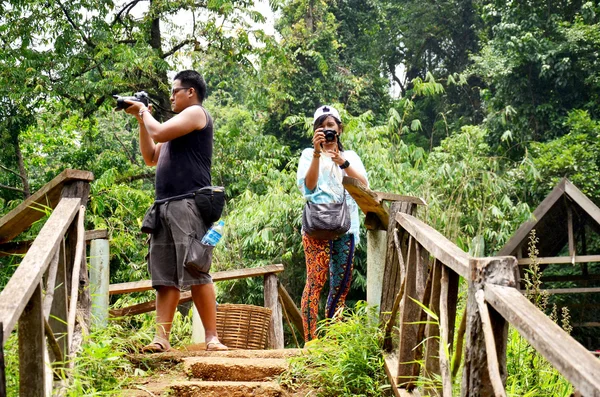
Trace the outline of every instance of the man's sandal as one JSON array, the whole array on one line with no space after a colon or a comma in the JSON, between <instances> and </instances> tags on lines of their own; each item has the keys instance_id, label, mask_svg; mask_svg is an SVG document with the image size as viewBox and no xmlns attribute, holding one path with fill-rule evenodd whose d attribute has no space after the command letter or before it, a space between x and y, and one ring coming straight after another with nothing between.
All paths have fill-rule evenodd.
<instances>
[{"instance_id":1,"label":"man's sandal","mask_svg":"<svg viewBox=\"0 0 600 397\"><path fill-rule=\"evenodd\" d=\"M218 341L213 341L206 343L206 350L209 351L225 351L229 350L229 348Z\"/></svg>"},{"instance_id":2,"label":"man's sandal","mask_svg":"<svg viewBox=\"0 0 600 397\"><path fill-rule=\"evenodd\" d=\"M172 349L169 343L166 339L159 337L155 337L153 341L149 344L143 347L141 351L143 353L159 353L166 352Z\"/></svg>"}]
</instances>

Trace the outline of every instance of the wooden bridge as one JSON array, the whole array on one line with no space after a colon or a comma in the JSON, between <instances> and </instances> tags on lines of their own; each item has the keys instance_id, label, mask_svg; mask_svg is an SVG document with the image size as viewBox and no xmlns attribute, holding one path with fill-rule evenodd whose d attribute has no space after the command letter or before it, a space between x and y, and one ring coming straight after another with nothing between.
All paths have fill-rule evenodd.
<instances>
[{"instance_id":1,"label":"wooden bridge","mask_svg":"<svg viewBox=\"0 0 600 397\"><path fill-rule=\"evenodd\" d=\"M404 396L421 394L451 396L453 379L462 366L461 396L505 396L507 332L509 323L584 396L600 396L600 361L529 302L517 288L518 264L514 256L473 258L415 216L418 205L426 204L417 198L370 191L354 179L344 178L344 184L366 215L368 262L368 302L380 305L380 320L386 336L382 349L386 357L386 368L395 396ZM1 347L18 324L20 395L29 397L44 396L54 387L52 372L48 373L45 362L52 362L52 371L61 372L77 352L90 322L90 301L88 268L86 262L86 240L105 237L101 232L85 232L83 220L92 176L90 172L66 170L0 220L0 253L26 253L22 261L0 296ZM296 306L276 277L282 265L273 265L264 268L229 271L213 274L215 281L245 277L264 276L265 304L273 311L269 332L269 347L283 348L282 312L300 330L302 326ZM11 241L47 213L51 213L34 241L16 243ZM110 286L110 294L147 290L152 288L147 280ZM456 324L460 278L467 282L466 307L460 324ZM419 374L442 379L441 389L417 389ZM112 312L118 315L134 314L155 309L153 301ZM0 397L5 396L4 359L0 348ZM417 302L421 302L440 322L432 321ZM182 300L191 299L185 293Z\"/></svg>"}]
</instances>

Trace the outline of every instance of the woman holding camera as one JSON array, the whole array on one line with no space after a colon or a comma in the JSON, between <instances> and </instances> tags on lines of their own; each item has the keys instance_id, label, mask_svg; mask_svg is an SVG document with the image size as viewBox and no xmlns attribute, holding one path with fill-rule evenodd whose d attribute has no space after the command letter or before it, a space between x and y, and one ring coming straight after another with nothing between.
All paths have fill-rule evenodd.
<instances>
[{"instance_id":1,"label":"woman holding camera","mask_svg":"<svg viewBox=\"0 0 600 397\"><path fill-rule=\"evenodd\" d=\"M351 284L355 246L359 241L359 229L358 206L352 197L345 192L342 182L344 176L354 177L368 187L366 171L359 156L353 151L344 149L340 140L343 128L339 112L331 106L322 106L315 111L313 125L314 133L312 141L314 147L303 150L299 163L297 174L297 185L306 200L315 203L328 203L341 202L345 198L351 215L351 226L347 233L333 240L322 240L314 238L302 231L302 238L306 262L307 278L302 297L301 307L305 340L309 341L315 337L320 295L329 274L329 290L325 312L326 318L333 318L337 311L343 307Z\"/></svg>"}]
</instances>

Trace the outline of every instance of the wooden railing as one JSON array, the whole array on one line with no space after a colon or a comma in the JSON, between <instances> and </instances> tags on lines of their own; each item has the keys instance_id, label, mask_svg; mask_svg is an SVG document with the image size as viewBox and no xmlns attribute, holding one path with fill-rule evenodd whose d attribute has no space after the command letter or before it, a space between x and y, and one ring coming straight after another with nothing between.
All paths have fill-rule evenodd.
<instances>
[{"instance_id":1,"label":"wooden railing","mask_svg":"<svg viewBox=\"0 0 600 397\"><path fill-rule=\"evenodd\" d=\"M420 374L429 379L442 379L439 387L432 384L420 390L421 394L451 396L453 381L462 362L461 396L505 396L507 335L509 323L584 396L600 396L600 361L532 304L516 289L517 261L514 257L473 258L438 232L412 215L414 207L395 201L388 208L387 237L380 317L385 334L386 369L396 396L411 395L417 386ZM457 331L455 322L458 301L459 281L461 277L468 283L466 310ZM344 178L344 184L353 188L347 190L355 197L353 190L363 190L361 199L370 196L383 207L382 196L368 190L355 181ZM372 230L383 227L384 223L381 219L366 226ZM438 320L430 317L421 305L425 306Z\"/></svg>"},{"instance_id":2,"label":"wooden railing","mask_svg":"<svg viewBox=\"0 0 600 397\"><path fill-rule=\"evenodd\" d=\"M272 315L269 330L269 348L276 349L284 348L283 314L285 310L285 318L290 320L290 325L295 327L303 339L303 326L300 312L288 293L278 280L277 274L285 270L282 264L276 264L263 267L214 272L211 275L214 282L264 276L264 306L271 309ZM140 281L116 284L110 285L109 291L110 295L129 293L152 290L151 280ZM146 302L119 309L110 310L110 315L116 317L139 314L155 310L156 306L155 300ZM192 301L191 291L186 291L180 295L179 304Z\"/></svg>"},{"instance_id":3,"label":"wooden railing","mask_svg":"<svg viewBox=\"0 0 600 397\"><path fill-rule=\"evenodd\" d=\"M85 248L84 216L89 190L89 182L94 178L90 172L71 170L66 170L9 213L0 219L0 252L12 252L6 247L29 247L24 257L11 278L0 294L0 321L2 325L2 341L6 341L18 324L19 374L19 395L29 397L46 396L47 388L51 388L52 376L46 374L46 362L51 361L56 372L73 362L71 358L81 345L81 334L89 324L89 297ZM32 223L44 217L47 212L51 213L35 240L26 244L13 244L11 240L30 227ZM46 351L46 338L50 353Z\"/></svg>"}]
</instances>

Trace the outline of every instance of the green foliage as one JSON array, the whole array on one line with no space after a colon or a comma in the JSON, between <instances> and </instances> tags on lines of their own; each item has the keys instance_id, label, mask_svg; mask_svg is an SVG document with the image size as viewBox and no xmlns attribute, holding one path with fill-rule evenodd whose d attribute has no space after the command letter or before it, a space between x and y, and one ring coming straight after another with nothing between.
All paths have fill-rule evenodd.
<instances>
[{"instance_id":1,"label":"green foliage","mask_svg":"<svg viewBox=\"0 0 600 397\"><path fill-rule=\"evenodd\" d=\"M382 333L378 326L374 310L369 308L365 301L357 302L354 311L343 312L339 318L321 322L317 330L319 338L308 343L307 353L290 359L290 369L282 377L282 384L290 384L294 382L301 382L314 388L317 396L383 396L385 390L389 388L384 370L384 360L381 354Z\"/></svg>"}]
</instances>

